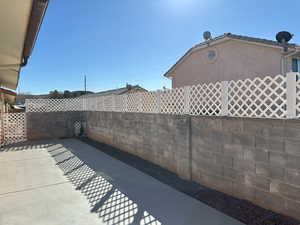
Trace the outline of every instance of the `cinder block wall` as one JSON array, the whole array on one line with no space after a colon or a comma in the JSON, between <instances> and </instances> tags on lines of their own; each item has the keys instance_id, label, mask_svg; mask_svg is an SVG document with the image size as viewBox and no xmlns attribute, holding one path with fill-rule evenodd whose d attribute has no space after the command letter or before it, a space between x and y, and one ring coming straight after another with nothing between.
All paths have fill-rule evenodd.
<instances>
[{"instance_id":1,"label":"cinder block wall","mask_svg":"<svg viewBox=\"0 0 300 225\"><path fill-rule=\"evenodd\" d=\"M128 113L107 112L87 112L87 134L89 138L111 145L138 156L161 166L173 172L186 179L190 179L189 144L189 134L190 118L186 116L177 116L154 114Z\"/></svg>"},{"instance_id":2,"label":"cinder block wall","mask_svg":"<svg viewBox=\"0 0 300 225\"><path fill-rule=\"evenodd\" d=\"M207 186L240 198L248 200L263 207L300 219L300 120L284 120L214 117L197 116L193 117L156 114L105 112L88 112L85 114L87 123L87 135L92 139L109 144L148 160L174 172L185 179L191 179Z\"/></svg>"},{"instance_id":3,"label":"cinder block wall","mask_svg":"<svg viewBox=\"0 0 300 225\"><path fill-rule=\"evenodd\" d=\"M208 186L235 196L241 198L249 200L259 205L300 219L300 121L296 120L283 120L239 118L201 117L192 117L191 123L192 129L192 179Z\"/></svg>"},{"instance_id":4,"label":"cinder block wall","mask_svg":"<svg viewBox=\"0 0 300 225\"><path fill-rule=\"evenodd\" d=\"M74 123L77 121L82 121L83 117L83 112L30 112L26 114L27 139L30 140L46 139L61 138L73 137L75 129L74 128Z\"/></svg>"}]
</instances>

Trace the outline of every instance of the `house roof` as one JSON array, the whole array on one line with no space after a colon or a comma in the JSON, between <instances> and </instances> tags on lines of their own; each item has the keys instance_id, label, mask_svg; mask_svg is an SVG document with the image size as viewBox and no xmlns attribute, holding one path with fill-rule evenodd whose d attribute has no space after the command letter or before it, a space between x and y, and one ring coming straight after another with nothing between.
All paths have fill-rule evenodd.
<instances>
[{"instance_id":1,"label":"house roof","mask_svg":"<svg viewBox=\"0 0 300 225\"><path fill-rule=\"evenodd\" d=\"M163 76L170 77L169 73L173 71L177 65L181 63L186 57L194 51L199 49L208 47L214 44L229 40L236 40L240 41L249 42L256 44L262 45L266 45L271 47L282 48L283 46L282 44L272 40L265 39L252 37L240 35L238 35L230 33L223 33L225 34L216 37L204 42L200 43L196 45L190 49L172 66ZM288 43L287 46L294 49L300 47L294 43Z\"/></svg>"},{"instance_id":2,"label":"house roof","mask_svg":"<svg viewBox=\"0 0 300 225\"><path fill-rule=\"evenodd\" d=\"M25 65L32 52L40 28L49 0L1 0L0 3L0 75L0 84L1 86L15 90L17 86L19 78L20 68Z\"/></svg>"},{"instance_id":3,"label":"house roof","mask_svg":"<svg viewBox=\"0 0 300 225\"><path fill-rule=\"evenodd\" d=\"M213 39L212 39L208 41L213 41L214 39L218 39L222 38L227 37L231 39L233 39L245 41L257 43L269 45L275 46L282 47L282 44L276 41L272 40L265 39L252 37L242 35L238 35L230 33L226 33L222 35ZM288 43L288 46L290 47L294 47L297 45L293 43ZM203 44L206 43L205 41Z\"/></svg>"},{"instance_id":4,"label":"house roof","mask_svg":"<svg viewBox=\"0 0 300 225\"><path fill-rule=\"evenodd\" d=\"M0 88L0 93L2 93L4 98L4 100L5 102L10 104L14 104L16 99L16 93L10 90L4 89L5 88Z\"/></svg>"},{"instance_id":5,"label":"house roof","mask_svg":"<svg viewBox=\"0 0 300 225\"><path fill-rule=\"evenodd\" d=\"M143 91L147 91L147 90L138 85L133 86L131 85L126 85L126 86L121 88L115 89L99 92L92 94L84 95L81 97L96 97L100 96L117 95L121 95L131 91L139 90Z\"/></svg>"}]
</instances>

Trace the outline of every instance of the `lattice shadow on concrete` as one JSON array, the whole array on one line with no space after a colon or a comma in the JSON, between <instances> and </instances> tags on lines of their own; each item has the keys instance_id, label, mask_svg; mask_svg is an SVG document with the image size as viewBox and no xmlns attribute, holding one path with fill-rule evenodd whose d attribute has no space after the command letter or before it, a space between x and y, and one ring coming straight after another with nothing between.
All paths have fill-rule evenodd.
<instances>
[{"instance_id":1,"label":"lattice shadow on concrete","mask_svg":"<svg viewBox=\"0 0 300 225\"><path fill-rule=\"evenodd\" d=\"M46 141L22 141L24 142L13 143L5 146L0 149L0 152L13 152L17 151L34 150L44 150L45 148L49 148L55 144L51 143L50 143Z\"/></svg>"}]
</instances>

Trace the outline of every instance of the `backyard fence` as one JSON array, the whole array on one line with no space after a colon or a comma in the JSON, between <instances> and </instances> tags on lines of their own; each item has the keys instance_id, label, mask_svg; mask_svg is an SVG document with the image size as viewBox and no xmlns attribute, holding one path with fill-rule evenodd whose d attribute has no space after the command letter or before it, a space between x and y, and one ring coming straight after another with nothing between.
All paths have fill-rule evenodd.
<instances>
[{"instance_id":1,"label":"backyard fence","mask_svg":"<svg viewBox=\"0 0 300 225\"><path fill-rule=\"evenodd\" d=\"M26 100L26 112L42 112L65 111L105 111L128 112L153 113L180 114L218 116L245 117L268 118L300 118L300 80L298 80L298 73L288 73L286 76L280 75L273 77L267 76L235 81L226 81L182 87L169 90L148 92L139 92L121 95L97 96L90 95L72 99L32 99Z\"/></svg>"},{"instance_id":2,"label":"backyard fence","mask_svg":"<svg viewBox=\"0 0 300 225\"><path fill-rule=\"evenodd\" d=\"M0 146L25 141L27 140L26 127L26 114L24 113L2 113L1 116L0 135L1 135L0 142Z\"/></svg>"}]
</instances>

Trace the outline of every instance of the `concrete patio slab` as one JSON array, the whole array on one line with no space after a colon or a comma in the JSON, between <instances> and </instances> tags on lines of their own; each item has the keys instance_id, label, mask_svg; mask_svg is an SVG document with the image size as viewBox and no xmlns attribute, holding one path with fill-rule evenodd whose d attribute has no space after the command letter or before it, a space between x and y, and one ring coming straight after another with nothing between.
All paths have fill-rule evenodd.
<instances>
[{"instance_id":1,"label":"concrete patio slab","mask_svg":"<svg viewBox=\"0 0 300 225\"><path fill-rule=\"evenodd\" d=\"M36 152L36 156L31 159L24 159L4 161L0 161L0 194L2 194L24 190L34 188L41 186L51 185L57 183L66 182L66 178L62 176L61 171L57 169L57 167L53 161L53 159L48 156L46 157L41 157L46 151L40 153ZM6 153L2 153L2 155L6 155ZM37 156L41 154L40 158Z\"/></svg>"},{"instance_id":2,"label":"concrete patio slab","mask_svg":"<svg viewBox=\"0 0 300 225\"><path fill-rule=\"evenodd\" d=\"M5 148L0 154L0 225L22 225L26 224L35 225L55 225L70 224L74 225L91 224L95 224L104 225L95 214L90 213L90 206L82 194L74 189L74 187L66 178L61 171L56 165L55 160L51 157L46 149L50 145L28 144L26 145L18 145L15 147Z\"/></svg>"},{"instance_id":3,"label":"concrete patio slab","mask_svg":"<svg viewBox=\"0 0 300 225\"><path fill-rule=\"evenodd\" d=\"M78 140L70 139L49 141L48 145L39 151L25 150L19 157L17 152L0 152L0 169L7 172L0 172L0 180L7 180L7 184L0 183L0 224L121 224L139 224L156 225L160 224L175 225L230 225L240 225L243 224L190 197L129 166ZM26 172L22 172L20 168L24 168ZM28 179L22 179L23 175Z\"/></svg>"},{"instance_id":4,"label":"concrete patio slab","mask_svg":"<svg viewBox=\"0 0 300 225\"><path fill-rule=\"evenodd\" d=\"M73 186L69 182L65 183L56 184L45 186L41 186L34 188L3 195L0 195L0 225L19 225L23 224L34 225L60 225L67 224L74 225L95 224L104 225L98 218L97 215L90 213L89 209L90 209L89 205L85 198L80 193L75 191Z\"/></svg>"}]
</instances>

